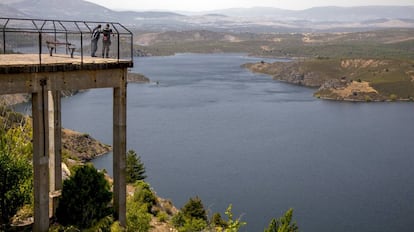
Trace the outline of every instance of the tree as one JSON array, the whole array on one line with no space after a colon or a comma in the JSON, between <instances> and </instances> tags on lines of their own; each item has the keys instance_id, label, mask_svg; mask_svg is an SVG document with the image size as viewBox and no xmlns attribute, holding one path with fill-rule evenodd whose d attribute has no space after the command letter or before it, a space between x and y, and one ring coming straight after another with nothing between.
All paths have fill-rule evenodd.
<instances>
[{"instance_id":1,"label":"tree","mask_svg":"<svg viewBox=\"0 0 414 232\"><path fill-rule=\"evenodd\" d=\"M194 198L190 198L188 202L184 205L180 212L172 218L173 225L177 228L179 232L188 232L203 231L207 226L207 214L202 203L200 198L197 196Z\"/></svg>"},{"instance_id":2,"label":"tree","mask_svg":"<svg viewBox=\"0 0 414 232\"><path fill-rule=\"evenodd\" d=\"M126 182L129 183L134 183L134 182L139 180L143 180L146 178L145 173L145 169L144 165L141 161L139 156L137 155L135 151L131 150L130 149L127 153L126 162Z\"/></svg>"},{"instance_id":3,"label":"tree","mask_svg":"<svg viewBox=\"0 0 414 232\"><path fill-rule=\"evenodd\" d=\"M211 223L216 227L225 228L227 225L226 221L222 219L222 217L220 213L216 213L212 215Z\"/></svg>"},{"instance_id":4,"label":"tree","mask_svg":"<svg viewBox=\"0 0 414 232\"><path fill-rule=\"evenodd\" d=\"M25 204L30 204L32 199L33 181L32 166L30 162L30 158L32 153L32 145L29 138L30 134L26 131L30 129L27 125L10 129L6 132L2 126L0 129L0 201L1 223L9 223L10 218L16 214L17 210Z\"/></svg>"},{"instance_id":5,"label":"tree","mask_svg":"<svg viewBox=\"0 0 414 232\"><path fill-rule=\"evenodd\" d=\"M241 219L239 218L235 220L233 219L232 206L231 204L230 204L227 209L225 213L228 217L227 225L224 231L227 232L235 232L239 231L239 229L243 226L247 224L246 222L241 221Z\"/></svg>"},{"instance_id":6,"label":"tree","mask_svg":"<svg viewBox=\"0 0 414 232\"><path fill-rule=\"evenodd\" d=\"M197 196L194 198L190 198L189 200L184 206L181 210L185 217L190 218L201 219L205 221L207 221L207 213L200 198Z\"/></svg>"},{"instance_id":7,"label":"tree","mask_svg":"<svg viewBox=\"0 0 414 232\"><path fill-rule=\"evenodd\" d=\"M81 229L89 228L90 227L101 219L111 214L111 209L109 206L112 196L109 184L105 178L103 173L98 172L92 165L84 165L75 168L74 174L68 179L63 182L62 194L56 214L58 221L64 225L74 225Z\"/></svg>"},{"instance_id":8,"label":"tree","mask_svg":"<svg viewBox=\"0 0 414 232\"><path fill-rule=\"evenodd\" d=\"M294 221L292 224L293 210L294 209L289 209L282 217L277 219L273 218L270 223L267 229L264 230L264 232L296 232L298 231L298 227Z\"/></svg>"}]
</instances>

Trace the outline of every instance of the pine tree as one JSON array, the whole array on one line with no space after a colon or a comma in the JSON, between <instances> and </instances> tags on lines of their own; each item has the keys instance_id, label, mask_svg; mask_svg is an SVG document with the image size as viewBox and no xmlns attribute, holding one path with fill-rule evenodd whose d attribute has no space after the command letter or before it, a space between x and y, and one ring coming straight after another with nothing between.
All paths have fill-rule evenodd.
<instances>
[{"instance_id":1,"label":"pine tree","mask_svg":"<svg viewBox=\"0 0 414 232\"><path fill-rule=\"evenodd\" d=\"M127 153L126 162L126 179L127 183L134 183L139 180L143 180L146 178L144 165L141 161L139 156L137 155L135 151L131 150L130 149Z\"/></svg>"},{"instance_id":2,"label":"pine tree","mask_svg":"<svg viewBox=\"0 0 414 232\"><path fill-rule=\"evenodd\" d=\"M182 213L188 218L201 219L205 221L207 221L207 214L205 209L201 200L197 195L195 198L190 198L188 202L186 203L182 209Z\"/></svg>"}]
</instances>

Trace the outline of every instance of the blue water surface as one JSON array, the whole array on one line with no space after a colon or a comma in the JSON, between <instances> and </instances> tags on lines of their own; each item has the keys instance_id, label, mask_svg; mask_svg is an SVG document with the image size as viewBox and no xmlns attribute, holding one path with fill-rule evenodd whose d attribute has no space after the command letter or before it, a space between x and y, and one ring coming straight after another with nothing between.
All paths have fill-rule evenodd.
<instances>
[{"instance_id":1,"label":"blue water surface","mask_svg":"<svg viewBox=\"0 0 414 232\"><path fill-rule=\"evenodd\" d=\"M288 208L294 208L294 217L301 231L342 231L387 232L391 231L408 232L414 229L414 148L413 143L414 123L414 105L410 103L357 103L324 101L312 97L313 89L275 81L269 76L252 73L239 66L244 63L270 60L249 57L243 54L180 54L175 56L136 58L133 70L144 74L153 81L148 84L128 84L128 149L134 149L140 156L146 167L149 182L159 196L171 199L177 207L182 207L190 197L199 196L210 213L219 212L223 214L228 205L232 203L234 215L239 216L248 223L241 231L262 231L273 217L280 217ZM62 112L63 126L86 133L108 144L112 144L112 89L107 89L91 90L63 100ZM110 154L94 160L96 166L111 171L112 162Z\"/></svg>"}]
</instances>

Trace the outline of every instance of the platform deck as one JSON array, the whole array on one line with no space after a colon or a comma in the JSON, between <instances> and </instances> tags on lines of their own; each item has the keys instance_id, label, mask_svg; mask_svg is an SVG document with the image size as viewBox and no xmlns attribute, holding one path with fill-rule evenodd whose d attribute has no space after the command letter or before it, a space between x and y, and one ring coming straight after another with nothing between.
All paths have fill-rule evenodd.
<instances>
[{"instance_id":1,"label":"platform deck","mask_svg":"<svg viewBox=\"0 0 414 232\"><path fill-rule=\"evenodd\" d=\"M62 54L54 54L52 57L48 54L41 54L41 60L38 54L0 54L0 74L34 72L42 72L65 71L84 69L88 70L95 69L106 69L117 68L132 67L132 60L120 60L113 58L105 58L85 56L81 60L81 56L75 56L71 59L70 55Z\"/></svg>"}]
</instances>

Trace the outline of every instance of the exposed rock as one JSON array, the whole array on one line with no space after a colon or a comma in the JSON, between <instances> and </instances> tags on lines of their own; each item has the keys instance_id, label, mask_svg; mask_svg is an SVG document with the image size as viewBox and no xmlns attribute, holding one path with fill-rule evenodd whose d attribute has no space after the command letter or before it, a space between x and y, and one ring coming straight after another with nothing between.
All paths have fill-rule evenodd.
<instances>
[{"instance_id":1,"label":"exposed rock","mask_svg":"<svg viewBox=\"0 0 414 232\"><path fill-rule=\"evenodd\" d=\"M344 68L366 68L370 67L375 68L383 65L387 65L388 63L388 62L380 60L368 59L346 59L341 61L341 67Z\"/></svg>"},{"instance_id":2,"label":"exposed rock","mask_svg":"<svg viewBox=\"0 0 414 232\"><path fill-rule=\"evenodd\" d=\"M67 165L63 162L61 162L62 168L62 179L64 180L70 177L71 173L70 170Z\"/></svg>"},{"instance_id":3,"label":"exposed rock","mask_svg":"<svg viewBox=\"0 0 414 232\"><path fill-rule=\"evenodd\" d=\"M5 106L15 105L21 103L27 102L30 98L29 94L9 94L5 95L0 95L0 104L7 105Z\"/></svg>"},{"instance_id":4,"label":"exposed rock","mask_svg":"<svg viewBox=\"0 0 414 232\"><path fill-rule=\"evenodd\" d=\"M371 87L369 83L364 81L360 82L354 81L349 82L345 82L337 80L331 80L324 83L318 90L315 94L317 97L320 93L319 97L329 99L339 100L358 101L374 101L385 100L382 96L378 94L378 91Z\"/></svg>"},{"instance_id":5,"label":"exposed rock","mask_svg":"<svg viewBox=\"0 0 414 232\"><path fill-rule=\"evenodd\" d=\"M127 82L132 83L146 83L150 82L149 78L145 77L143 74L135 73L128 73L127 80Z\"/></svg>"},{"instance_id":6,"label":"exposed rock","mask_svg":"<svg viewBox=\"0 0 414 232\"><path fill-rule=\"evenodd\" d=\"M111 151L111 147L98 141L90 136L91 135L81 133L67 129L62 129L62 148L69 152L71 157L78 157L81 161L85 162L89 161L98 156L106 153Z\"/></svg>"},{"instance_id":7,"label":"exposed rock","mask_svg":"<svg viewBox=\"0 0 414 232\"><path fill-rule=\"evenodd\" d=\"M312 87L320 87L324 83L325 79L320 75L316 72L306 72L301 69L300 62L279 62L271 63L262 62L253 64L251 63L245 64L242 66L254 72L267 74L272 76L274 80L284 81L290 83Z\"/></svg>"}]
</instances>

